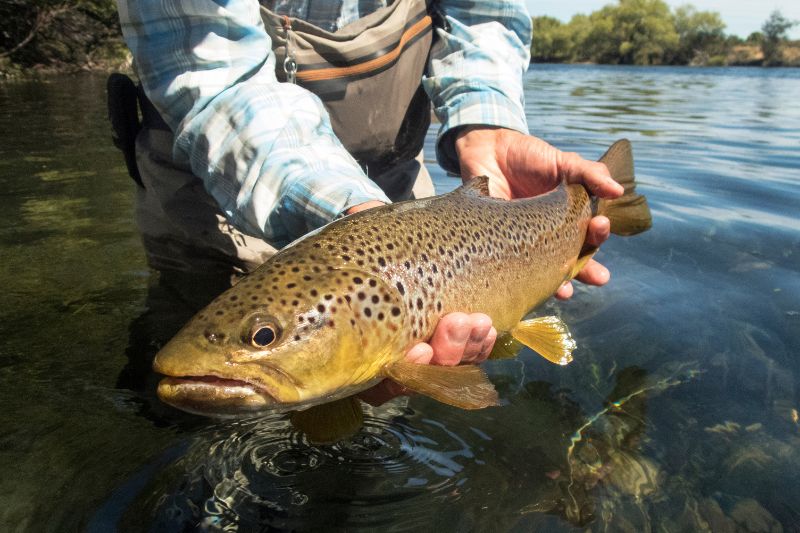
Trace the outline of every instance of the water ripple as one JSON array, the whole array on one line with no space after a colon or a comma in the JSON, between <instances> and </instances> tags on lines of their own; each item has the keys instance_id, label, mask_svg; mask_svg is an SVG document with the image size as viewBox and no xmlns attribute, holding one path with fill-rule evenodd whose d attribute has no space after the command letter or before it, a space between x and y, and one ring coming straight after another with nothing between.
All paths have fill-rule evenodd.
<instances>
[{"instance_id":1,"label":"water ripple","mask_svg":"<svg viewBox=\"0 0 800 533\"><path fill-rule=\"evenodd\" d=\"M364 427L354 436L332 445L312 445L281 416L246 422L237 422L216 430L211 442L204 441L195 446L195 452L187 455L204 466L194 471L211 490L212 494L202 506L194 505L203 516L192 517L202 523L221 528L234 522L283 529L326 527L376 526L397 523L400 516L405 527L425 522L424 504L434 498L440 501L456 501L459 497L458 487L467 481L463 474L466 465L475 461L475 455L469 442L440 422L428 419L416 419L413 412L407 409L400 412L374 413L365 417ZM479 436L469 432L471 440Z\"/></svg>"}]
</instances>

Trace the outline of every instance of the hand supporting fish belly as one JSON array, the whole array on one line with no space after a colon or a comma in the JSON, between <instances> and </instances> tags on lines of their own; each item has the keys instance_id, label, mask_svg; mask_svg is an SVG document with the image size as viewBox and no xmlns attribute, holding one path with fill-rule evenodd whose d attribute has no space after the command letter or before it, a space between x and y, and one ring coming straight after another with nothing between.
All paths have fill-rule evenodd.
<instances>
[{"instance_id":1,"label":"hand supporting fish belly","mask_svg":"<svg viewBox=\"0 0 800 533\"><path fill-rule=\"evenodd\" d=\"M202 310L158 353L153 368L166 376L157 387L161 400L190 412L214 415L237 415L269 410L299 410L344 399L388 377L412 390L460 408L475 409L497 404L497 392L482 370L475 365L445 366L411 364L404 359L405 352L416 343L429 339L441 317L454 311L477 312L490 316L499 335L493 357L511 357L523 343L557 365L570 362L575 345L565 325L556 317L523 318L579 272L596 250L585 245L588 222L596 214L610 218L612 234L633 235L651 227L650 213L644 197L635 193L632 156L629 141L619 141L601 158L616 181L625 187L625 195L614 200L593 199L582 185L561 184L551 192L534 198L505 200L489 197L487 178L478 176L450 194L378 207L341 219L291 244Z\"/></svg>"}]
</instances>

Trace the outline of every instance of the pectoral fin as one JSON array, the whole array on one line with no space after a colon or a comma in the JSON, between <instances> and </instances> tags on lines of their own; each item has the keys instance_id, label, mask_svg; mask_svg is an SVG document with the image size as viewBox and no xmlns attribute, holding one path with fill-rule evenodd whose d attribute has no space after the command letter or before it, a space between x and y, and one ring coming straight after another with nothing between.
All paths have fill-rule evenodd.
<instances>
[{"instance_id":1,"label":"pectoral fin","mask_svg":"<svg viewBox=\"0 0 800 533\"><path fill-rule=\"evenodd\" d=\"M567 327L561 319L555 316L547 316L522 321L511 330L512 336L520 342L527 346L549 361L561 365L566 365L572 361L572 351L577 347Z\"/></svg>"},{"instance_id":2,"label":"pectoral fin","mask_svg":"<svg viewBox=\"0 0 800 533\"><path fill-rule=\"evenodd\" d=\"M498 396L496 390L483 371L475 365L445 366L418 364L401 361L388 366L385 371L386 376L415 392L426 395L446 404L465 409L477 409L497 405Z\"/></svg>"},{"instance_id":3,"label":"pectoral fin","mask_svg":"<svg viewBox=\"0 0 800 533\"><path fill-rule=\"evenodd\" d=\"M352 396L324 404L318 405L302 411L295 411L291 413L290 420L293 426L304 433L312 444L330 444L348 437L356 433L363 426L363 411L359 401L356 397Z\"/></svg>"}]
</instances>

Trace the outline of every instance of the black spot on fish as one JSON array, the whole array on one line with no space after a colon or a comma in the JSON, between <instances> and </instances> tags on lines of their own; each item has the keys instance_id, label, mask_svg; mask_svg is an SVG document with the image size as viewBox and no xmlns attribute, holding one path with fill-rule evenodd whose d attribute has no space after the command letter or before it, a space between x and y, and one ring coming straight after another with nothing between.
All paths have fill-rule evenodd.
<instances>
[{"instance_id":1,"label":"black spot on fish","mask_svg":"<svg viewBox=\"0 0 800 533\"><path fill-rule=\"evenodd\" d=\"M400 282L398 281L396 284L397 288L401 295L404 295L405 293L405 289L404 285Z\"/></svg>"},{"instance_id":2,"label":"black spot on fish","mask_svg":"<svg viewBox=\"0 0 800 533\"><path fill-rule=\"evenodd\" d=\"M371 317L372 313L371 309L372 308L366 307L363 312L366 317Z\"/></svg>"}]
</instances>

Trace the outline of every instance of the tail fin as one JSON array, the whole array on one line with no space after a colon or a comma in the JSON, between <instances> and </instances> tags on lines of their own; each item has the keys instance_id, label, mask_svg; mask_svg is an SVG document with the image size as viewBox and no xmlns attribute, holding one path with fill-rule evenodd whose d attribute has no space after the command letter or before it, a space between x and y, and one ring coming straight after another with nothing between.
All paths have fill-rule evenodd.
<instances>
[{"instance_id":1,"label":"tail fin","mask_svg":"<svg viewBox=\"0 0 800 533\"><path fill-rule=\"evenodd\" d=\"M607 216L611 223L611 232L618 235L634 235L645 231L652 226L652 220L649 208L645 197L635 193L635 181L631 143L626 139L622 139L613 144L599 160L607 166L613 179L622 185L625 190L621 197L614 199L598 199L597 214Z\"/></svg>"}]
</instances>

